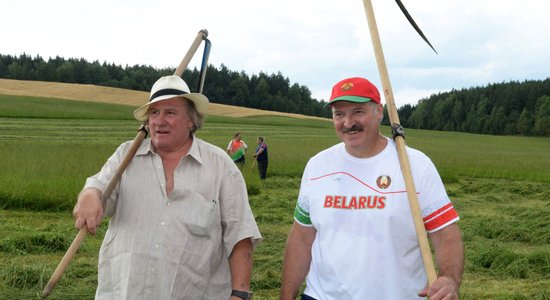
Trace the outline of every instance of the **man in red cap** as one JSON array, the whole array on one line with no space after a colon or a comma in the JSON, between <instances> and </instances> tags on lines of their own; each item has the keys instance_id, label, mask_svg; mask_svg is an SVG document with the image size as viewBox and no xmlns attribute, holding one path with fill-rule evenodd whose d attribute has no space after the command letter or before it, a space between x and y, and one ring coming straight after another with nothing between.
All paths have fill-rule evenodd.
<instances>
[{"instance_id":1,"label":"man in red cap","mask_svg":"<svg viewBox=\"0 0 550 300\"><path fill-rule=\"evenodd\" d=\"M456 223L459 217L447 195L439 174L430 159L418 150L407 148L425 227L432 242L440 275L429 289L425 289L427 281L412 219L405 186L394 141L382 135L379 130L383 115L383 108L377 88L365 78L354 77L343 80L334 85L329 103L336 133L342 142L319 153L310 159L304 171L299 195L294 215L295 220L288 237L283 268L283 276L280 299L286 300L295 299L304 280L307 286L300 299L362 299L418 299L429 295L430 299L457 299L463 270L463 246L460 231Z\"/></svg>"}]
</instances>

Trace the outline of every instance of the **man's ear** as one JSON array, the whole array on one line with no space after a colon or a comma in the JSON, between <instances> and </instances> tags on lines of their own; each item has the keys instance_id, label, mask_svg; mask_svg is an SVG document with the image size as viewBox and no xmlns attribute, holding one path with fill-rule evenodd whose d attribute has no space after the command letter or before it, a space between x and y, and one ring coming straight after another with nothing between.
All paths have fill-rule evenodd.
<instances>
[{"instance_id":1,"label":"man's ear","mask_svg":"<svg viewBox=\"0 0 550 300\"><path fill-rule=\"evenodd\" d=\"M377 105L378 119L379 123L381 123L383 119L384 115L384 109L382 104L381 103Z\"/></svg>"}]
</instances>

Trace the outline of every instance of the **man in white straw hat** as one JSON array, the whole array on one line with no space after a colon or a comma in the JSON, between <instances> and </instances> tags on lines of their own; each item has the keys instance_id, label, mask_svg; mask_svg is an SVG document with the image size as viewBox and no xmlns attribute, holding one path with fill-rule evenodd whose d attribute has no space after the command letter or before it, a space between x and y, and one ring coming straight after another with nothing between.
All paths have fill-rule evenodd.
<instances>
[{"instance_id":1,"label":"man in white straw hat","mask_svg":"<svg viewBox=\"0 0 550 300\"><path fill-rule=\"evenodd\" d=\"M246 186L242 175L236 166L223 150L198 138L193 134L201 127L209 99L198 93L191 93L187 85L178 75L161 77L152 87L149 102L135 110L134 115L137 120L144 121L148 120L151 137L143 142L108 200L104 212L101 205L100 196L132 143L123 143L110 158L99 173L88 178L73 212L77 229L85 226L94 235L104 215L112 217L99 254L97 299L248 299L250 295L250 281L252 266L252 250L262 239L248 202Z\"/></svg>"}]
</instances>

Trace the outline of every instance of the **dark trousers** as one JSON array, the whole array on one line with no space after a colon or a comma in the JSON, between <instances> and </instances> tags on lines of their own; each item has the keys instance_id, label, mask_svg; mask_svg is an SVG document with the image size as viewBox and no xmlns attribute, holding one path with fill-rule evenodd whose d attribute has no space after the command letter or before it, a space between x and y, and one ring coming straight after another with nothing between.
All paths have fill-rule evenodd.
<instances>
[{"instance_id":1,"label":"dark trousers","mask_svg":"<svg viewBox=\"0 0 550 300\"><path fill-rule=\"evenodd\" d=\"M245 163L245 157L244 155L242 156L238 159L234 161L237 165L238 164L244 165Z\"/></svg>"},{"instance_id":2,"label":"dark trousers","mask_svg":"<svg viewBox=\"0 0 550 300\"><path fill-rule=\"evenodd\" d=\"M301 300L316 300L316 299L312 297L305 294L302 294L301 296Z\"/></svg>"},{"instance_id":3,"label":"dark trousers","mask_svg":"<svg viewBox=\"0 0 550 300\"><path fill-rule=\"evenodd\" d=\"M267 170L268 166L268 160L261 160L257 161L258 164L258 168L260 179L266 179Z\"/></svg>"}]
</instances>

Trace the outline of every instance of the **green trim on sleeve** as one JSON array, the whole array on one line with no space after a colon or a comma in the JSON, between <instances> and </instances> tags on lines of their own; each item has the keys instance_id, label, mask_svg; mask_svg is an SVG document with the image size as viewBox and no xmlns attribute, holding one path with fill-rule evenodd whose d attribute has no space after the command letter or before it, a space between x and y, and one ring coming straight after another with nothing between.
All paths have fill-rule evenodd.
<instances>
[{"instance_id":1,"label":"green trim on sleeve","mask_svg":"<svg viewBox=\"0 0 550 300\"><path fill-rule=\"evenodd\" d=\"M301 224L306 225L312 225L311 219L310 218L310 214L302 208L301 208L298 203L295 208L294 215L295 220Z\"/></svg>"}]
</instances>

